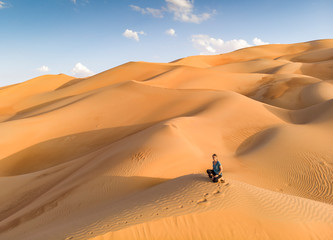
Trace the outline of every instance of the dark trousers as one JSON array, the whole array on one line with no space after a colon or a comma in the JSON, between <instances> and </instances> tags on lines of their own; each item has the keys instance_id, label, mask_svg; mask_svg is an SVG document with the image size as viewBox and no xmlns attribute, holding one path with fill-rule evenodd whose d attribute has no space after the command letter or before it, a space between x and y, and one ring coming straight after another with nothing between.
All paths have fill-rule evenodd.
<instances>
[{"instance_id":1,"label":"dark trousers","mask_svg":"<svg viewBox=\"0 0 333 240\"><path fill-rule=\"evenodd\" d=\"M214 176L218 174L214 172L215 171L211 169L207 169L207 173L210 178L212 178L213 183L214 182L218 182L218 179L222 177L222 175L218 175L218 177L216 177Z\"/></svg>"}]
</instances>

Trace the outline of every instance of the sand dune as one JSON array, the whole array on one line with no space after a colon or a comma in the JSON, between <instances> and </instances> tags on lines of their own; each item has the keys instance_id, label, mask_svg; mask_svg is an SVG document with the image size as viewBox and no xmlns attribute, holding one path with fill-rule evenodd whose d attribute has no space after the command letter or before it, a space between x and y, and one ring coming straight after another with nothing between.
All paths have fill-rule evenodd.
<instances>
[{"instance_id":1,"label":"sand dune","mask_svg":"<svg viewBox=\"0 0 333 240\"><path fill-rule=\"evenodd\" d=\"M75 78L64 75L46 75L18 84L0 88L0 147L0 239L96 239L211 239L259 239L333 239L333 85L333 40L319 40L304 43L263 45L214 56L193 56L166 63L130 62L87 78ZM205 170L211 167L211 156L217 153L224 168L225 183L214 184L206 177Z\"/></svg>"}]
</instances>

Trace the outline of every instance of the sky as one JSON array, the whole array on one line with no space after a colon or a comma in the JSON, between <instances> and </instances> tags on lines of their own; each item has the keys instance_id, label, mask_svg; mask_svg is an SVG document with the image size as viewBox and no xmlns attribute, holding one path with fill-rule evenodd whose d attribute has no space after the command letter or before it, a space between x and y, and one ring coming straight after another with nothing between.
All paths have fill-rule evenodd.
<instances>
[{"instance_id":1,"label":"sky","mask_svg":"<svg viewBox=\"0 0 333 240\"><path fill-rule=\"evenodd\" d=\"M271 43L292 43L323 39L333 38L333 0L190 0L32 0L28 1L20 0L0 0L0 87L21 82L41 75L63 73L77 77L86 77L109 69L130 61L168 62L187 56L203 54L218 54L232 51L240 48Z\"/></svg>"}]
</instances>

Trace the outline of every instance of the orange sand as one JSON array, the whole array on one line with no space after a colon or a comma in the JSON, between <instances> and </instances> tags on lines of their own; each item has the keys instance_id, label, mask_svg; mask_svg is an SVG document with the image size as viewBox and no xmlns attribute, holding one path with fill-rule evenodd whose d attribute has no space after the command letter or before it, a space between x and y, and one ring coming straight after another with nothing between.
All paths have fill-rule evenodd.
<instances>
[{"instance_id":1,"label":"orange sand","mask_svg":"<svg viewBox=\"0 0 333 240\"><path fill-rule=\"evenodd\" d=\"M50 240L55 239L93 239L97 240L146 239L333 239L333 40L320 40L305 43L264 45L213 56L193 56L166 63L130 62L91 77L78 79L64 75L47 75L18 84L0 88L0 239ZM211 156L215 152L223 164L226 183L213 184L206 176L205 170L211 167Z\"/></svg>"}]
</instances>

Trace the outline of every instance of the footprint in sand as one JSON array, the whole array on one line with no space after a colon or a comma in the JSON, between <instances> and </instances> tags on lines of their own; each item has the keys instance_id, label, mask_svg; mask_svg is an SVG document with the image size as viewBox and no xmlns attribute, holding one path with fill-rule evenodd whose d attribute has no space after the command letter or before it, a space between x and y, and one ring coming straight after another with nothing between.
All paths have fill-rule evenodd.
<instances>
[{"instance_id":1,"label":"footprint in sand","mask_svg":"<svg viewBox=\"0 0 333 240\"><path fill-rule=\"evenodd\" d=\"M217 190L212 193L215 195L221 193L219 192L221 191Z\"/></svg>"},{"instance_id":2,"label":"footprint in sand","mask_svg":"<svg viewBox=\"0 0 333 240\"><path fill-rule=\"evenodd\" d=\"M207 199L205 198L203 199L201 199L197 201L197 204L199 204L207 202Z\"/></svg>"}]
</instances>

